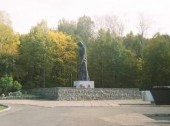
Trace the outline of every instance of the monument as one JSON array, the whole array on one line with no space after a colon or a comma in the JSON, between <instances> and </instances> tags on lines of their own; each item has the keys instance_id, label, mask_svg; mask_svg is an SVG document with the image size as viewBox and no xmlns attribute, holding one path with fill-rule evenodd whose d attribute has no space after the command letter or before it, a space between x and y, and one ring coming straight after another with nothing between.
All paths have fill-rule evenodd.
<instances>
[{"instance_id":1,"label":"monument","mask_svg":"<svg viewBox=\"0 0 170 126\"><path fill-rule=\"evenodd\" d=\"M77 88L94 88L94 81L90 81L90 78L88 73L87 64L87 58L86 49L85 45L81 42L76 43L78 44L79 48L80 64L80 70L79 79L78 81L74 81L74 86Z\"/></svg>"}]
</instances>

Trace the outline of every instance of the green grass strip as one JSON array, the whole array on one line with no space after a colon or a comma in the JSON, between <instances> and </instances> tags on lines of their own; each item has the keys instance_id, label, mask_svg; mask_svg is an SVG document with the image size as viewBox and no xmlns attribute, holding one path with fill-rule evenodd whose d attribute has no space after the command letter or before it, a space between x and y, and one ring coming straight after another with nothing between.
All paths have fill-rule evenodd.
<instances>
[{"instance_id":1,"label":"green grass strip","mask_svg":"<svg viewBox=\"0 0 170 126\"><path fill-rule=\"evenodd\" d=\"M6 108L5 106L1 105L0 106L0 110L2 110Z\"/></svg>"}]
</instances>

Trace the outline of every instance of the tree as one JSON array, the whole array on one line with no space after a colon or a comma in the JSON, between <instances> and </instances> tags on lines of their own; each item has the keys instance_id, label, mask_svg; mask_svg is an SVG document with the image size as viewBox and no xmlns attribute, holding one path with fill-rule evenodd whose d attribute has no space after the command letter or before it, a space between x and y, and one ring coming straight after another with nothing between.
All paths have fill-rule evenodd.
<instances>
[{"instance_id":1,"label":"tree","mask_svg":"<svg viewBox=\"0 0 170 126\"><path fill-rule=\"evenodd\" d=\"M114 36L115 37L119 36L123 36L124 28L124 26L120 19L116 16L115 15L109 16L110 15L106 15L101 17L96 17L95 20L95 25L96 29L99 29L100 31L101 28L106 30L110 30L110 32L112 32Z\"/></svg>"},{"instance_id":2,"label":"tree","mask_svg":"<svg viewBox=\"0 0 170 126\"><path fill-rule=\"evenodd\" d=\"M163 85L165 86L170 84L170 45L169 40L170 42L170 37L167 35L160 35L158 34L151 39L150 40L148 44L143 51L143 58L144 62L143 67L143 87L145 87L149 88L153 86L158 86Z\"/></svg>"},{"instance_id":3,"label":"tree","mask_svg":"<svg viewBox=\"0 0 170 126\"><path fill-rule=\"evenodd\" d=\"M77 45L75 41L69 36L61 32L49 31L48 34L50 39L53 44L53 64L54 62L52 74L55 79L55 83L57 83L61 86L72 86L72 81L77 78L76 77L77 73L76 75L77 57Z\"/></svg>"},{"instance_id":4,"label":"tree","mask_svg":"<svg viewBox=\"0 0 170 126\"><path fill-rule=\"evenodd\" d=\"M90 48L88 52L89 56L88 61L90 65L89 68L90 76L95 82L96 87L131 87L135 86L135 78L136 62L135 57L131 51L126 49L125 48L121 43L117 41L111 33L110 31L106 31L102 29L100 30L99 30L97 38L89 45Z\"/></svg>"},{"instance_id":5,"label":"tree","mask_svg":"<svg viewBox=\"0 0 170 126\"><path fill-rule=\"evenodd\" d=\"M19 36L16 34L15 33L11 27L7 25L3 24L0 24L0 52L2 53L15 54L17 51L18 45L20 44L19 40Z\"/></svg>"},{"instance_id":6,"label":"tree","mask_svg":"<svg viewBox=\"0 0 170 126\"><path fill-rule=\"evenodd\" d=\"M86 45L92 37L94 32L93 26L94 28L94 23L91 19L91 18L87 16L83 16L79 18L77 22L77 24L75 21L71 21L64 19L60 20L58 24L58 31L63 32L67 34L73 36L71 37L77 41L83 41Z\"/></svg>"},{"instance_id":7,"label":"tree","mask_svg":"<svg viewBox=\"0 0 170 126\"><path fill-rule=\"evenodd\" d=\"M98 37L91 42L90 43L88 48L88 54L87 59L89 65L88 66L90 78L95 81L95 86L98 87L106 87L107 84L104 81L110 76L107 76L109 72L107 73L105 72L106 68L106 64L107 65L109 64L107 58L110 50L106 50L108 49L108 46L107 46L110 41L112 41L112 39L111 35L109 31L106 31L102 29L98 31ZM107 78L104 77L106 76Z\"/></svg>"},{"instance_id":8,"label":"tree","mask_svg":"<svg viewBox=\"0 0 170 126\"><path fill-rule=\"evenodd\" d=\"M151 27L151 19L150 19L142 14L139 14L139 20L137 28L138 28L139 32L139 34L141 37L142 38L146 37L148 33L148 31Z\"/></svg>"},{"instance_id":9,"label":"tree","mask_svg":"<svg viewBox=\"0 0 170 126\"><path fill-rule=\"evenodd\" d=\"M141 44L143 44L140 39L139 36L132 35L134 34L131 32L128 34L127 34L123 41L123 43L126 48L126 49L130 50L135 54L137 58L141 58L142 49L143 45Z\"/></svg>"},{"instance_id":10,"label":"tree","mask_svg":"<svg viewBox=\"0 0 170 126\"><path fill-rule=\"evenodd\" d=\"M25 88L41 87L45 87L46 85L46 81L48 71L50 71L51 67L50 66L51 60L49 56L51 52L50 47L51 46L49 42L48 34L48 30L47 23L43 20L30 30L30 33L25 35L21 36L21 42L19 54L20 54L19 64L23 70L24 75L22 81L25 82L24 85Z\"/></svg>"},{"instance_id":11,"label":"tree","mask_svg":"<svg viewBox=\"0 0 170 126\"><path fill-rule=\"evenodd\" d=\"M24 88L44 87L65 86L70 86L76 74L75 68L76 60L77 62L76 55L76 49L77 45L71 37L71 36L67 35L62 32L52 31L54 30L49 30L47 25L46 22L42 21L30 30L30 33L22 36L21 37L20 55L19 63L23 71L23 74L22 81L26 83L24 83Z\"/></svg>"},{"instance_id":12,"label":"tree","mask_svg":"<svg viewBox=\"0 0 170 126\"><path fill-rule=\"evenodd\" d=\"M77 26L76 22L67 20L65 19L61 19L63 20L59 20L58 27L58 31L61 32L65 33L72 36L74 38L76 38L75 34L76 32L77 27L76 24Z\"/></svg>"},{"instance_id":13,"label":"tree","mask_svg":"<svg viewBox=\"0 0 170 126\"><path fill-rule=\"evenodd\" d=\"M84 17L81 17L78 19L76 32L77 40L79 41L83 41L84 43L88 43L94 32L93 29L94 23L91 19L91 18L87 16L82 16Z\"/></svg>"},{"instance_id":14,"label":"tree","mask_svg":"<svg viewBox=\"0 0 170 126\"><path fill-rule=\"evenodd\" d=\"M15 76L16 66L17 54L19 45L20 45L19 39L19 35L15 33L10 25L8 25L8 18L6 17L1 17L3 16L1 12L0 15L0 76L3 76L7 74Z\"/></svg>"}]
</instances>

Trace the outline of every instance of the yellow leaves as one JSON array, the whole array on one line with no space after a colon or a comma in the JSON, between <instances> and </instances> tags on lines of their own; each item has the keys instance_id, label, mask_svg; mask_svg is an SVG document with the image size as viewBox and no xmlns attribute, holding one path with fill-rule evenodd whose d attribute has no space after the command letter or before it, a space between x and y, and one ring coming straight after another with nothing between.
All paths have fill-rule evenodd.
<instances>
[{"instance_id":1,"label":"yellow leaves","mask_svg":"<svg viewBox=\"0 0 170 126\"><path fill-rule=\"evenodd\" d=\"M12 28L7 25L4 24L0 24L0 53L4 53L13 54L17 53L18 49L18 45L20 44L19 41L19 35L17 35L13 32Z\"/></svg>"},{"instance_id":2,"label":"yellow leaves","mask_svg":"<svg viewBox=\"0 0 170 126\"><path fill-rule=\"evenodd\" d=\"M65 42L72 39L70 38L72 37L65 35L65 34L61 32L57 32L49 31L48 33L50 37L53 41L57 43L58 41L60 43Z\"/></svg>"},{"instance_id":3,"label":"yellow leaves","mask_svg":"<svg viewBox=\"0 0 170 126\"><path fill-rule=\"evenodd\" d=\"M4 43L0 43L0 52L2 53L15 54L18 52L18 44L19 46L18 42L11 42L8 44Z\"/></svg>"},{"instance_id":4,"label":"yellow leaves","mask_svg":"<svg viewBox=\"0 0 170 126\"><path fill-rule=\"evenodd\" d=\"M76 58L76 54L75 49L76 51L77 46L76 42L72 40L74 39L70 38L72 37L61 32L59 32L49 31L48 34L50 38L51 41L54 42L55 46L55 54L59 57L57 58L61 58L66 61L70 60L74 60Z\"/></svg>"}]
</instances>

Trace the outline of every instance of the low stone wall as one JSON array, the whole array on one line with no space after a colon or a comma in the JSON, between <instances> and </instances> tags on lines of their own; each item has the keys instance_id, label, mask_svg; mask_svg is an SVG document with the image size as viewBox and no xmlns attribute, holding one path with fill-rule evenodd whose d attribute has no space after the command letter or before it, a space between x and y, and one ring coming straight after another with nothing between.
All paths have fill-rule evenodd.
<instances>
[{"instance_id":1,"label":"low stone wall","mask_svg":"<svg viewBox=\"0 0 170 126\"><path fill-rule=\"evenodd\" d=\"M139 90L140 89L134 88L96 88L92 89L78 88L64 88L57 87L53 88L43 88L33 89L29 92L31 92L31 94L38 95L44 98L50 99L63 100L68 100L66 101L73 100L108 100L125 99L141 99L141 94Z\"/></svg>"}]
</instances>

